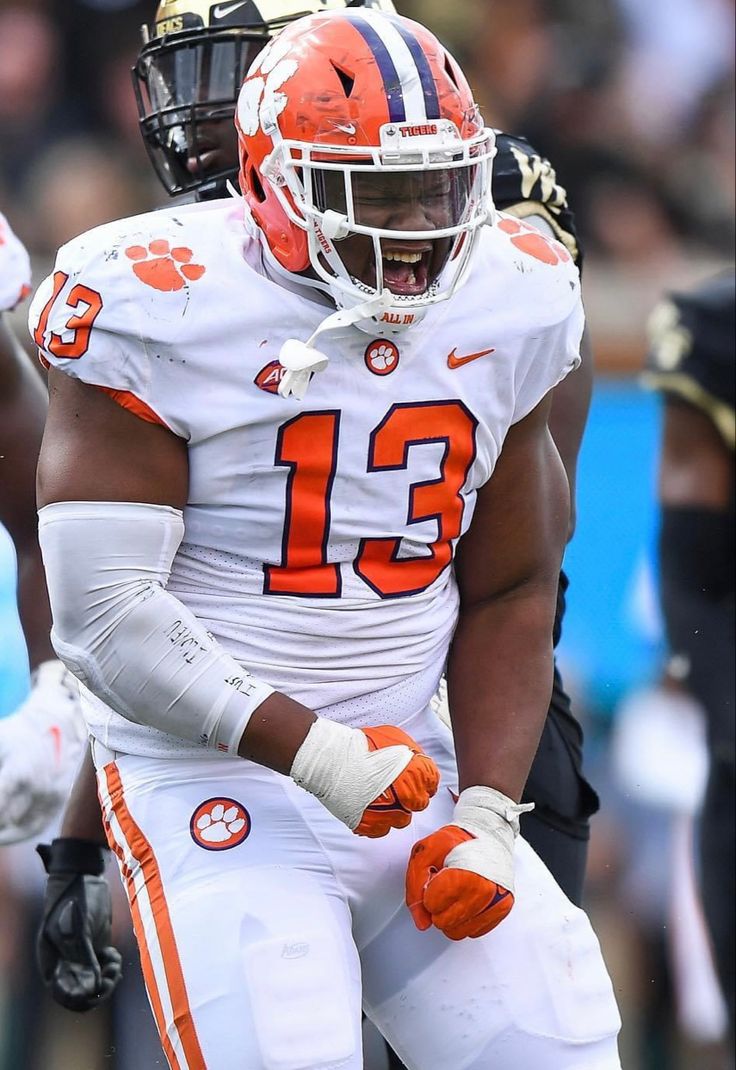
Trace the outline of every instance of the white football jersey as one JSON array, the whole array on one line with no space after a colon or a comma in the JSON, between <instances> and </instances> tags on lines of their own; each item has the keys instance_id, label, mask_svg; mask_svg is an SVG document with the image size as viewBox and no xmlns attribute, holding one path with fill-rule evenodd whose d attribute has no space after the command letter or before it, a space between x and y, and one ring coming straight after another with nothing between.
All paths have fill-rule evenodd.
<instances>
[{"instance_id":1,"label":"white football jersey","mask_svg":"<svg viewBox=\"0 0 736 1070\"><path fill-rule=\"evenodd\" d=\"M25 248L13 232L5 216L0 212L0 313L12 310L31 291L31 272L29 258Z\"/></svg>"},{"instance_id":2,"label":"white football jersey","mask_svg":"<svg viewBox=\"0 0 736 1070\"><path fill-rule=\"evenodd\" d=\"M353 724L374 723L377 692L400 721L423 707L436 689L456 620L458 601L451 565L455 544L472 519L477 490L490 478L510 426L525 417L576 364L583 321L578 274L563 247L511 218L485 230L467 283L451 300L431 308L424 320L389 341L352 327L320 336L319 347L329 358L328 368L313 377L304 401L278 396L280 348L288 338L307 339L331 310L318 299L284 287L264 271L260 246L243 217L242 201L232 200L170 209L105 225L74 240L59 251L55 272L38 290L30 314L30 328L46 360L68 374L114 392L118 401L148 420L159 421L189 443L190 482L185 539L176 556L168 589L185 603L232 655L256 675L308 706ZM128 722L93 699L89 725L108 747L135 753L165 754L184 747L163 734Z\"/></svg>"}]
</instances>

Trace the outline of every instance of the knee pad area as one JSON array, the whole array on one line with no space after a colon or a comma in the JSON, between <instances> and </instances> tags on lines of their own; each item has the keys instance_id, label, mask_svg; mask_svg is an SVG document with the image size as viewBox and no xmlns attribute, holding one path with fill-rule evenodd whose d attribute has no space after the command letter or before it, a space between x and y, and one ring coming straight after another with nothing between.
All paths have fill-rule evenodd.
<instances>
[{"instance_id":1,"label":"knee pad area","mask_svg":"<svg viewBox=\"0 0 736 1070\"><path fill-rule=\"evenodd\" d=\"M356 1070L361 1066L359 1044L359 1017L348 996L350 982L339 949L323 935L306 932L289 937L272 938L253 943L246 949L245 966L253 1020L260 1050L262 1070Z\"/></svg>"}]
</instances>

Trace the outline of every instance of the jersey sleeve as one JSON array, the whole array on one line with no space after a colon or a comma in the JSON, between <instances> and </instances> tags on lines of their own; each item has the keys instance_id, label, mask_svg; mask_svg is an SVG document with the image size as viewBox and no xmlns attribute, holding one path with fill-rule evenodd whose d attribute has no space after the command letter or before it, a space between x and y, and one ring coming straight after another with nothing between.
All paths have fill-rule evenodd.
<instances>
[{"instance_id":1,"label":"jersey sleeve","mask_svg":"<svg viewBox=\"0 0 736 1070\"><path fill-rule=\"evenodd\" d=\"M6 218L0 212L0 313L13 310L31 291L31 271L29 258L26 249L13 232Z\"/></svg>"},{"instance_id":2,"label":"jersey sleeve","mask_svg":"<svg viewBox=\"0 0 736 1070\"><path fill-rule=\"evenodd\" d=\"M172 421L153 366L162 333L161 312L155 291L147 292L145 287L136 287L130 254L145 238L124 230L122 223L110 224L82 235L59 249L53 273L38 288L30 307L29 328L43 364L58 369L71 377L104 389L121 405L148 422L160 423L184 437L187 432Z\"/></svg>"},{"instance_id":3,"label":"jersey sleeve","mask_svg":"<svg viewBox=\"0 0 736 1070\"><path fill-rule=\"evenodd\" d=\"M512 424L517 423L530 413L555 386L580 365L580 344L585 320L582 303L579 298L566 319L554 326L530 336L524 347L515 376L515 403Z\"/></svg>"},{"instance_id":4,"label":"jersey sleeve","mask_svg":"<svg viewBox=\"0 0 736 1070\"><path fill-rule=\"evenodd\" d=\"M649 322L649 349L646 369L642 377L643 385L666 395L680 398L699 408L708 415L726 443L733 449L736 442L736 417L734 407L736 388L736 364L734 357L736 282L733 274L713 280L691 294L672 294L656 308Z\"/></svg>"},{"instance_id":5,"label":"jersey sleeve","mask_svg":"<svg viewBox=\"0 0 736 1070\"><path fill-rule=\"evenodd\" d=\"M576 228L574 215L568 203L566 190L559 184L552 164L532 147L526 139L497 131L496 140L497 154L493 164L492 189L494 203L498 209L519 218L542 217L547 221L555 236L570 252L578 268L582 266L582 252Z\"/></svg>"}]
</instances>

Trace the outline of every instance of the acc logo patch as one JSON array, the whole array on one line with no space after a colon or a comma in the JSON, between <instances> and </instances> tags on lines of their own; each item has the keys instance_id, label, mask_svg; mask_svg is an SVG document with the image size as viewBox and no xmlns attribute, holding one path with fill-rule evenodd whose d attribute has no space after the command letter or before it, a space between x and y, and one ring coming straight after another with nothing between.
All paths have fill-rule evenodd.
<instances>
[{"instance_id":1,"label":"acc logo patch","mask_svg":"<svg viewBox=\"0 0 736 1070\"><path fill-rule=\"evenodd\" d=\"M375 375L384 376L390 374L398 367L400 356L397 346L391 341L386 339L379 339L370 343L365 352L365 363L368 369Z\"/></svg>"},{"instance_id":2,"label":"acc logo patch","mask_svg":"<svg viewBox=\"0 0 736 1070\"><path fill-rule=\"evenodd\" d=\"M225 797L215 797L205 801L196 808L190 820L190 833L195 843L204 849L213 851L226 850L239 846L248 836L251 830L250 815L243 805L233 799Z\"/></svg>"},{"instance_id":3,"label":"acc logo patch","mask_svg":"<svg viewBox=\"0 0 736 1070\"><path fill-rule=\"evenodd\" d=\"M273 394L277 393L280 382L287 370L282 366L278 360L273 360L261 369L253 381L256 386L260 389Z\"/></svg>"}]
</instances>

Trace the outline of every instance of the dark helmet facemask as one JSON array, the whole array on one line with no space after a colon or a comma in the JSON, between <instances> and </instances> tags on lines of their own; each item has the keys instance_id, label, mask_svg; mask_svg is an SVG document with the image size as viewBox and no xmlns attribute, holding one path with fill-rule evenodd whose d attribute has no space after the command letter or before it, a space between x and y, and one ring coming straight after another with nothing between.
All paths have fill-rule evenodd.
<instances>
[{"instance_id":1,"label":"dark helmet facemask","mask_svg":"<svg viewBox=\"0 0 736 1070\"><path fill-rule=\"evenodd\" d=\"M319 11L363 7L394 11L391 0L223 0L161 0L152 26L143 28L144 43L132 73L142 135L155 172L170 195L195 193L199 200L226 195L228 182L237 188L238 168L237 140L233 122L236 99L249 67L271 37L294 19Z\"/></svg>"},{"instance_id":2,"label":"dark helmet facemask","mask_svg":"<svg viewBox=\"0 0 736 1070\"><path fill-rule=\"evenodd\" d=\"M265 32L201 28L164 35L144 45L133 71L133 79L140 119L141 132L156 173L170 196L200 190L205 186L224 187L227 180L237 182L238 160L234 121L235 100L248 69L268 39Z\"/></svg>"}]
</instances>

